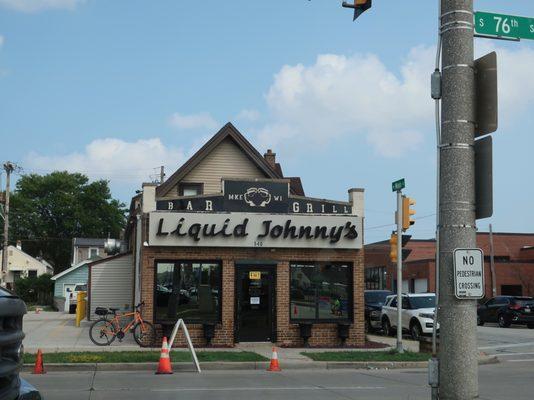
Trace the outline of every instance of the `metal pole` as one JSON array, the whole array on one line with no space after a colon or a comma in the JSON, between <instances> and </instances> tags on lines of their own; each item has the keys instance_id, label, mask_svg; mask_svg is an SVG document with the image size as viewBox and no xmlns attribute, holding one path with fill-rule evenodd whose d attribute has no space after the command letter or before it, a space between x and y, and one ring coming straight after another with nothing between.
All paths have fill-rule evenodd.
<instances>
[{"instance_id":1,"label":"metal pole","mask_svg":"<svg viewBox=\"0 0 534 400\"><path fill-rule=\"evenodd\" d=\"M457 248L476 248L474 173L474 150L475 92L473 44L473 0L442 0L441 15L443 89L440 154L440 212L439 240L440 286L440 347L443 351L439 351L439 373L440 379L439 396L440 400L469 400L478 398L478 376L476 322L476 300L458 300L454 294L453 263L453 251Z\"/></svg>"},{"instance_id":2,"label":"metal pole","mask_svg":"<svg viewBox=\"0 0 534 400\"><path fill-rule=\"evenodd\" d=\"M401 190L397 190L397 211L396 215L397 219L397 286L397 352L403 353L402 336L402 194Z\"/></svg>"},{"instance_id":3,"label":"metal pole","mask_svg":"<svg viewBox=\"0 0 534 400\"><path fill-rule=\"evenodd\" d=\"M490 260L491 281L492 283L492 295L494 298L497 294L496 285L496 278L494 260L494 244L493 239L492 224L489 224L489 228Z\"/></svg>"},{"instance_id":4,"label":"metal pole","mask_svg":"<svg viewBox=\"0 0 534 400\"><path fill-rule=\"evenodd\" d=\"M164 166L160 166L160 182L158 183L162 184L164 181L165 175L164 170Z\"/></svg>"},{"instance_id":5,"label":"metal pole","mask_svg":"<svg viewBox=\"0 0 534 400\"><path fill-rule=\"evenodd\" d=\"M4 164L4 169L6 172L6 189L5 198L4 219L3 242L2 261L2 265L0 273L0 285L5 287L5 278L7 273L8 259L8 246L9 224L9 218L10 196L10 179L11 173L14 169L13 164L9 161Z\"/></svg>"}]
</instances>

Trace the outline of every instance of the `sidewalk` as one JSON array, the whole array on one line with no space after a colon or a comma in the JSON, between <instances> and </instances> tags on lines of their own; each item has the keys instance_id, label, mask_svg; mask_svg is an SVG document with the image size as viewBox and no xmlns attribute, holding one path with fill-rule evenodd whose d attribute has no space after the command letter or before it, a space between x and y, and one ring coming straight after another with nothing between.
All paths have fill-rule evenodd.
<instances>
[{"instance_id":1,"label":"sidewalk","mask_svg":"<svg viewBox=\"0 0 534 400\"><path fill-rule=\"evenodd\" d=\"M127 334L121 343L116 339L110 346L97 346L92 343L89 337L89 329L92 322L85 320L81 322L81 327L75 327L75 315L58 312L42 312L38 314L30 311L24 318L24 331L27 336L24 340L25 352L30 353L36 353L39 348L45 353L56 352L69 352L90 351L94 352L117 351L153 351L153 348L141 348L134 342L132 334ZM307 357L300 353L306 351L320 352L329 351L346 351L351 349L343 348L278 348L278 355L280 360L286 362L293 362L314 363ZM204 351L251 351L259 354L269 359L271 357L273 344L265 342L252 342L250 343L238 343L232 348L216 348L210 347L197 349ZM387 350L395 347L396 342L395 338L380 336L369 335L367 340L386 344L391 347L378 349L359 349L356 351L366 351ZM404 340L405 349L415 352L419 352L419 343L408 340Z\"/></svg>"},{"instance_id":2,"label":"sidewalk","mask_svg":"<svg viewBox=\"0 0 534 400\"><path fill-rule=\"evenodd\" d=\"M141 348L134 341L132 334L127 334L121 343L117 339L109 346L97 346L92 343L89 337L89 329L92 321L83 320L80 327L75 327L75 315L61 312L42 312L38 314L34 312L30 312L24 316L23 329L26 335L24 341L25 351L28 353L36 353L39 348L45 352L58 352L91 351L101 352L106 351L125 351L129 350L140 351L150 351L154 350Z\"/></svg>"}]
</instances>

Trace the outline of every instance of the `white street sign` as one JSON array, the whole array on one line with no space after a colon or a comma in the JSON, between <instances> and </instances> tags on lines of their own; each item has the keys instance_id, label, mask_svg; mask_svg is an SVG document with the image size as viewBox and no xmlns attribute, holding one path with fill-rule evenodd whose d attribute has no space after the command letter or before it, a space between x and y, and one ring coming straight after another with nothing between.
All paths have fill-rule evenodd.
<instances>
[{"instance_id":1,"label":"white street sign","mask_svg":"<svg viewBox=\"0 0 534 400\"><path fill-rule=\"evenodd\" d=\"M455 296L459 299L479 299L484 297L484 272L483 253L481 249L476 248L474 249L454 249L454 268Z\"/></svg>"}]
</instances>

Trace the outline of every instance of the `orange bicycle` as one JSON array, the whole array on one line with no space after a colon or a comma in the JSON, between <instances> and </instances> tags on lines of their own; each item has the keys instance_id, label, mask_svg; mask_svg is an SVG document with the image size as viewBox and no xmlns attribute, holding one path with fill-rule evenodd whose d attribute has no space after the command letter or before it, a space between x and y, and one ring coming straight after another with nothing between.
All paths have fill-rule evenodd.
<instances>
[{"instance_id":1,"label":"orange bicycle","mask_svg":"<svg viewBox=\"0 0 534 400\"><path fill-rule=\"evenodd\" d=\"M91 325L89 333L90 339L95 345L102 346L110 345L117 337L120 343L127 332L133 329L133 336L135 341L142 347L150 347L155 343L156 335L154 326L150 323L143 320L141 315L140 308L144 305L144 301L135 307L135 311L119 314L117 312L118 308L109 308L97 307L94 312L102 317ZM122 327L121 321L133 316L132 320ZM108 319L108 315L113 315L113 318Z\"/></svg>"}]
</instances>

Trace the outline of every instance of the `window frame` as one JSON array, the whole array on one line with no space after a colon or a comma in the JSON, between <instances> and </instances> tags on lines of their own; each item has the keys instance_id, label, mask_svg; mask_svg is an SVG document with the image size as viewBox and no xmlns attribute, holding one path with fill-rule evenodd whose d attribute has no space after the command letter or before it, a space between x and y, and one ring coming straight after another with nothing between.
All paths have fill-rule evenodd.
<instances>
[{"instance_id":1,"label":"window frame","mask_svg":"<svg viewBox=\"0 0 534 400\"><path fill-rule=\"evenodd\" d=\"M221 324L222 322L223 285L223 260L209 260L201 259L203 260L187 259L154 259L154 271L153 278L154 276L152 297L153 303L153 321L155 324L168 325L172 324L174 325L179 318L173 319L157 319L156 306L157 269L157 263L165 263L174 264L175 268L177 264L183 263L214 264L218 264L220 268L219 279L220 277L219 299L219 303L217 309L217 318L212 320L203 320L199 319L183 318L183 322L191 324L199 324L210 323Z\"/></svg>"},{"instance_id":2,"label":"window frame","mask_svg":"<svg viewBox=\"0 0 534 400\"><path fill-rule=\"evenodd\" d=\"M99 251L100 251L99 247L89 247L88 250L88 259L91 259L92 255L91 257L91 252L92 250L96 250L96 255L97 257L100 256Z\"/></svg>"},{"instance_id":3,"label":"window frame","mask_svg":"<svg viewBox=\"0 0 534 400\"><path fill-rule=\"evenodd\" d=\"M354 323L354 263L352 262L307 261L289 261L289 299L288 304L290 324L298 324L302 323L307 324L321 324L344 323ZM350 300L350 308L348 311L346 318L336 318L324 319L316 318L296 319L292 317L291 309L292 305L291 290L292 292L291 284L292 270L292 265L296 264L303 265L314 265L314 268L321 264L338 265L346 265L349 269L349 284L348 297ZM315 307L317 307L317 292L315 298Z\"/></svg>"},{"instance_id":4,"label":"window frame","mask_svg":"<svg viewBox=\"0 0 534 400\"><path fill-rule=\"evenodd\" d=\"M196 188L198 192L196 196L199 196L204 194L204 183L196 182L180 182L178 185L178 195L182 197L192 197L196 195L189 195L185 196L184 193L184 189L187 188Z\"/></svg>"}]
</instances>

